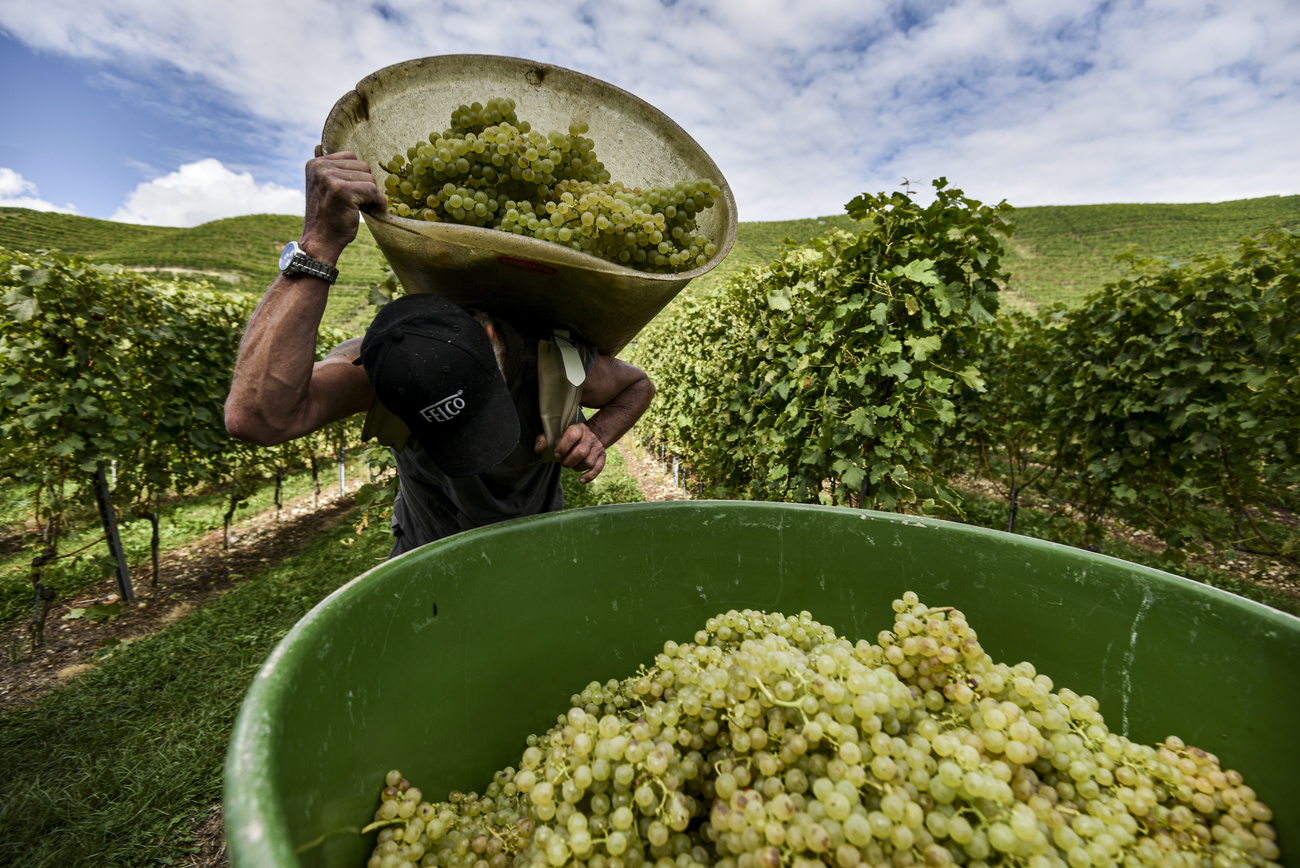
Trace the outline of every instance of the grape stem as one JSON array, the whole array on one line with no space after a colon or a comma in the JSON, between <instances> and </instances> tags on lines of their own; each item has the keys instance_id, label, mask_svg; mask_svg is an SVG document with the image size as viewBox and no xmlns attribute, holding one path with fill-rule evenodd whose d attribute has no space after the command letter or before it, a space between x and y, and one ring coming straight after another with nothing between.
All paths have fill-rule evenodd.
<instances>
[{"instance_id":1,"label":"grape stem","mask_svg":"<svg viewBox=\"0 0 1300 868\"><path fill-rule=\"evenodd\" d=\"M974 814L980 824L986 826L990 824L991 820L974 805L972 804L963 807L954 813L958 816L967 813Z\"/></svg>"},{"instance_id":2,"label":"grape stem","mask_svg":"<svg viewBox=\"0 0 1300 868\"><path fill-rule=\"evenodd\" d=\"M729 762L738 765L742 760L747 767L752 767L753 761L751 756L744 756L742 757L728 757L715 761L714 765L715 774L722 774L722 764Z\"/></svg>"},{"instance_id":3,"label":"grape stem","mask_svg":"<svg viewBox=\"0 0 1300 868\"><path fill-rule=\"evenodd\" d=\"M802 717L805 727L810 722L805 712L803 711L801 702L795 700L787 701L782 701L776 698L769 688L763 683L761 679L756 679L757 684L760 689L773 705L789 708L793 708L799 711ZM800 682L800 686L804 686L802 679L796 673L795 676Z\"/></svg>"},{"instance_id":4,"label":"grape stem","mask_svg":"<svg viewBox=\"0 0 1300 868\"><path fill-rule=\"evenodd\" d=\"M320 846L330 837L342 834L364 834L366 830L359 830L354 826L347 826L334 829L321 835L314 839L298 846L295 852L301 854Z\"/></svg>"},{"instance_id":5,"label":"grape stem","mask_svg":"<svg viewBox=\"0 0 1300 868\"><path fill-rule=\"evenodd\" d=\"M507 828L507 831L512 833L509 839L499 832L498 827L489 824L486 829L493 837L502 842L504 850L515 853L519 852L519 836L517 831L512 828Z\"/></svg>"}]
</instances>

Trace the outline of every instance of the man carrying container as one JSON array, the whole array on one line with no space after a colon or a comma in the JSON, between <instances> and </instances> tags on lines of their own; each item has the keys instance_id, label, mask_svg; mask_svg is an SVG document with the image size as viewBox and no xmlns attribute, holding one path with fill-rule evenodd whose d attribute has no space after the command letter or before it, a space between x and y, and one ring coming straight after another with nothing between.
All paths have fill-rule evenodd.
<instances>
[{"instance_id":1,"label":"man carrying container","mask_svg":"<svg viewBox=\"0 0 1300 868\"><path fill-rule=\"evenodd\" d=\"M556 443L548 442L540 416L537 330L529 323L509 323L466 310L438 296L420 293L400 297L382 308L364 337L343 342L321 361L315 361L316 337L340 254L356 236L361 208L386 209L386 200L367 164L348 151L324 156L320 147L306 168L306 207L302 239L286 247L278 275L250 319L240 347L225 408L226 427L232 436L265 446L280 444L362 411L370 413L364 434L377 433L381 442L393 444L401 490L394 507L395 556L457 531L563 508L560 467L577 469L584 484L595 479L606 463L605 449L625 434L649 406L655 388L644 372L627 363L585 347L579 404L598 410L589 420L576 413L565 419Z\"/></svg>"}]
</instances>

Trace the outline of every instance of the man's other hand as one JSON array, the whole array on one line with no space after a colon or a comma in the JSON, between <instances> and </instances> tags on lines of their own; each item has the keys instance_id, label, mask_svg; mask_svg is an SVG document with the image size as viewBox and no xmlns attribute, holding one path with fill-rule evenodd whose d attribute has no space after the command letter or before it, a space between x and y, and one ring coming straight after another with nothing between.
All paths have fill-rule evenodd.
<instances>
[{"instance_id":1,"label":"man's other hand","mask_svg":"<svg viewBox=\"0 0 1300 868\"><path fill-rule=\"evenodd\" d=\"M599 475L606 463L606 453L604 444L585 423L575 423L566 430L554 450L555 456L562 465L580 472L579 482L585 484L591 482ZM549 446L544 435L539 435L535 443L535 451L541 455Z\"/></svg>"}]
</instances>

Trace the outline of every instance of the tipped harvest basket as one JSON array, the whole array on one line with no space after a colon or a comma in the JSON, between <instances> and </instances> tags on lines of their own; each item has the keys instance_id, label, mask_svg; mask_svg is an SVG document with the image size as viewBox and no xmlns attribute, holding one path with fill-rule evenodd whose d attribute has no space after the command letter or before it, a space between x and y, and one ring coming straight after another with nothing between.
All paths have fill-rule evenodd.
<instances>
[{"instance_id":1,"label":"tipped harvest basket","mask_svg":"<svg viewBox=\"0 0 1300 868\"><path fill-rule=\"evenodd\" d=\"M599 79L556 66L518 58L482 55L444 55L403 62L372 73L336 103L325 124L321 141L327 152L352 151L369 163L381 184L388 173L383 164L447 125L456 107L496 97L514 98L519 116L539 130L567 129L571 122L587 123L597 154L613 178L629 186L671 185L680 180L709 178L723 190L713 206L699 215L698 227L713 239L718 250L703 266L673 274L645 273L548 242L488 228L416 220L385 214L366 214L366 222L401 283L410 292L432 292L461 304L482 306L500 315L568 329L612 355L622 348L690 281L717 266L734 244L737 220L734 196L719 168L697 142L664 113L635 96Z\"/></svg>"}]
</instances>

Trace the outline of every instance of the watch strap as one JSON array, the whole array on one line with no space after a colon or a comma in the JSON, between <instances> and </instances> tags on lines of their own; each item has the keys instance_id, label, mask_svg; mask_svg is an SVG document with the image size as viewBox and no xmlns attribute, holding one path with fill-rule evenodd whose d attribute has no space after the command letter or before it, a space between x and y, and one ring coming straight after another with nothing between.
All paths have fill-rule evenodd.
<instances>
[{"instance_id":1,"label":"watch strap","mask_svg":"<svg viewBox=\"0 0 1300 868\"><path fill-rule=\"evenodd\" d=\"M323 279L332 285L336 282L339 273L336 267L320 260L314 259L299 249L294 251L291 260L283 270L284 275L291 275L297 273L306 273Z\"/></svg>"}]
</instances>

